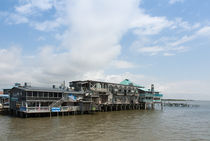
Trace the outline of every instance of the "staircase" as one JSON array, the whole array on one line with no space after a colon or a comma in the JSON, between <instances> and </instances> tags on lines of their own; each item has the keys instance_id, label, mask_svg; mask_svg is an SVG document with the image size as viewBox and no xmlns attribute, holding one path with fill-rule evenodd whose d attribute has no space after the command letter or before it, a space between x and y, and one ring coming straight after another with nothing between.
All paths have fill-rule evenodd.
<instances>
[{"instance_id":1,"label":"staircase","mask_svg":"<svg viewBox=\"0 0 210 141\"><path fill-rule=\"evenodd\" d=\"M63 97L57 101L53 102L50 106L51 107L57 107L62 106L60 105L64 102L65 98L66 97Z\"/></svg>"},{"instance_id":2,"label":"staircase","mask_svg":"<svg viewBox=\"0 0 210 141\"><path fill-rule=\"evenodd\" d=\"M51 107L60 107L61 105L64 101L74 102L77 100L75 100L70 97L62 97L62 98L58 100L53 102L50 106Z\"/></svg>"}]
</instances>

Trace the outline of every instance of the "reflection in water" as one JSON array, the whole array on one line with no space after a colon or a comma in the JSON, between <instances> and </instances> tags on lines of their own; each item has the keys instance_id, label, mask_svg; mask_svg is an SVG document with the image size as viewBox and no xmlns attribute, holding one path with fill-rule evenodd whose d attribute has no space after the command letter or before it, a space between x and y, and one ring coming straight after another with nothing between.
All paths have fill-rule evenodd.
<instances>
[{"instance_id":1,"label":"reflection in water","mask_svg":"<svg viewBox=\"0 0 210 141\"><path fill-rule=\"evenodd\" d=\"M58 117L30 118L26 119L4 116L0 116L0 140L7 140L11 141L16 140L26 141L31 140L43 141L50 140L55 141L60 140L64 141L75 140L99 140L103 141L110 140L138 140L155 141L159 140L163 141L174 140L210 140L210 112L209 108L203 108L202 106L198 108L167 108L162 111L161 110L147 111L140 110L128 111L107 112L101 113L96 113L92 115L82 115Z\"/></svg>"}]
</instances>

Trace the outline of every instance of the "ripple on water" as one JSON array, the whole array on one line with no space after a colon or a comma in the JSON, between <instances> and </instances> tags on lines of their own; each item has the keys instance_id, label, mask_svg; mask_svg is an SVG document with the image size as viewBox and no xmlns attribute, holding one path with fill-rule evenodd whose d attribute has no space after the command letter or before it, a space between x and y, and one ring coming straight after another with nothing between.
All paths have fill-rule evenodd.
<instances>
[{"instance_id":1,"label":"ripple on water","mask_svg":"<svg viewBox=\"0 0 210 141\"><path fill-rule=\"evenodd\" d=\"M202 107L197 108L165 108L164 111L157 110L151 111L137 111L139 110L131 111L122 111L112 112L96 113L92 115L81 115L60 117L44 118L30 118L26 119L10 117L6 116L0 116L0 140L2 141L6 140L15 141L21 140L22 141L35 140L44 141L48 140L55 141L60 140L64 141L75 140L99 140L103 141L110 140L136 140L157 141L180 140L210 140L210 108Z\"/></svg>"}]
</instances>

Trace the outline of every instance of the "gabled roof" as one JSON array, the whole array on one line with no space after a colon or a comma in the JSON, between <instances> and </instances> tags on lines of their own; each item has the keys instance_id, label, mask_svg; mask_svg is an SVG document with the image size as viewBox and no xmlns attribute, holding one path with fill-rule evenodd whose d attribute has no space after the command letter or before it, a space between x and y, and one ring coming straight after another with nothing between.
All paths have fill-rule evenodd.
<instances>
[{"instance_id":1,"label":"gabled roof","mask_svg":"<svg viewBox=\"0 0 210 141\"><path fill-rule=\"evenodd\" d=\"M120 83L120 84L125 85L134 86L144 88L144 87L139 85L132 82L128 79L126 79L121 82Z\"/></svg>"}]
</instances>

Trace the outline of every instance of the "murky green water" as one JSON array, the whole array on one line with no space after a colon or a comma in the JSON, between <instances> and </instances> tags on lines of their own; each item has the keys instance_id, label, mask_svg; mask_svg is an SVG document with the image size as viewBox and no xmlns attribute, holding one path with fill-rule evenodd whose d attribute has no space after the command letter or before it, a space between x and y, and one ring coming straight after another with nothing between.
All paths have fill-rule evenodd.
<instances>
[{"instance_id":1,"label":"murky green water","mask_svg":"<svg viewBox=\"0 0 210 141\"><path fill-rule=\"evenodd\" d=\"M201 106L192 108L165 108L162 112L161 110L147 111L138 110L130 111L118 111L112 112L96 113L92 115L81 115L71 116L57 117L47 118L49 117L41 118L30 118L26 119L4 116L0 116L0 141L8 140L9 141L45 141L49 140L54 141L65 141L76 140L78 141L83 140L87 141L88 140L104 141L111 140L117 141L128 140L155 141L184 140L188 141L191 140L195 141L202 140L210 140L210 102L200 102Z\"/></svg>"}]
</instances>

